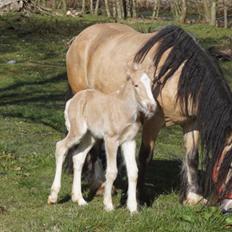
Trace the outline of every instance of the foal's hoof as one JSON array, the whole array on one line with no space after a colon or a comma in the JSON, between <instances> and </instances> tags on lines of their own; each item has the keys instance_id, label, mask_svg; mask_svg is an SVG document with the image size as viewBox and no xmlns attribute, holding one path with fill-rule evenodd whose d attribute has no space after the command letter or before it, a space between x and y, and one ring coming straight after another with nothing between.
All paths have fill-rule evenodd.
<instances>
[{"instance_id":1,"label":"foal's hoof","mask_svg":"<svg viewBox=\"0 0 232 232\"><path fill-rule=\"evenodd\" d=\"M113 205L110 205L106 206L105 204L104 209L105 211L110 212L114 210L114 209Z\"/></svg>"},{"instance_id":2,"label":"foal's hoof","mask_svg":"<svg viewBox=\"0 0 232 232\"><path fill-rule=\"evenodd\" d=\"M228 215L228 214L232 214L232 199L225 199L223 200L222 200L220 204L220 208L222 213Z\"/></svg>"},{"instance_id":3,"label":"foal's hoof","mask_svg":"<svg viewBox=\"0 0 232 232\"><path fill-rule=\"evenodd\" d=\"M83 199L82 199L78 201L78 205L81 206L85 206L89 204Z\"/></svg>"},{"instance_id":4,"label":"foal's hoof","mask_svg":"<svg viewBox=\"0 0 232 232\"><path fill-rule=\"evenodd\" d=\"M135 214L138 213L137 206L137 204L127 204L127 207L131 214Z\"/></svg>"},{"instance_id":5,"label":"foal's hoof","mask_svg":"<svg viewBox=\"0 0 232 232\"><path fill-rule=\"evenodd\" d=\"M135 215L139 213L138 212L137 208L135 209L129 209L131 215Z\"/></svg>"},{"instance_id":6,"label":"foal's hoof","mask_svg":"<svg viewBox=\"0 0 232 232\"><path fill-rule=\"evenodd\" d=\"M74 203L78 203L79 206L84 206L89 204L82 198L81 200L80 198L72 197L72 202Z\"/></svg>"},{"instance_id":7,"label":"foal's hoof","mask_svg":"<svg viewBox=\"0 0 232 232\"><path fill-rule=\"evenodd\" d=\"M186 200L183 201L184 206L185 205L188 205L193 206L199 204L205 205L207 204L207 200L200 195L195 193L194 193L191 192L187 194Z\"/></svg>"},{"instance_id":8,"label":"foal's hoof","mask_svg":"<svg viewBox=\"0 0 232 232\"><path fill-rule=\"evenodd\" d=\"M49 205L57 203L57 198L55 198L50 195L48 198L47 202Z\"/></svg>"}]
</instances>

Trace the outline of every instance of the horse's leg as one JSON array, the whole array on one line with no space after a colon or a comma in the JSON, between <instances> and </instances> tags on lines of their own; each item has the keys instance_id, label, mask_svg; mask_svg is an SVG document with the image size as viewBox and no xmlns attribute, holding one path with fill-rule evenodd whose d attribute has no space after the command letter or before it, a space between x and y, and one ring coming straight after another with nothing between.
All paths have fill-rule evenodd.
<instances>
[{"instance_id":1,"label":"horse's leg","mask_svg":"<svg viewBox=\"0 0 232 232\"><path fill-rule=\"evenodd\" d=\"M185 204L194 205L200 202L205 203L205 199L200 195L200 189L198 181L198 154L199 136L199 132L194 124L188 124L183 127L184 133L184 143L186 154L184 161L183 160L182 173L181 189L180 200Z\"/></svg>"},{"instance_id":2,"label":"horse's leg","mask_svg":"<svg viewBox=\"0 0 232 232\"><path fill-rule=\"evenodd\" d=\"M73 165L74 173L72 191L72 201L74 202L78 202L79 205L83 205L87 204L82 195L81 184L81 179L82 169L87 155L90 150L94 144L95 140L90 134L86 134L86 135L81 142L75 152L76 152L73 156Z\"/></svg>"},{"instance_id":3,"label":"horse's leg","mask_svg":"<svg viewBox=\"0 0 232 232\"><path fill-rule=\"evenodd\" d=\"M104 197L104 207L106 211L109 211L113 210L112 195L112 187L117 175L117 161L116 157L119 144L117 140L110 138L105 138L105 144L107 161L106 174L105 188Z\"/></svg>"},{"instance_id":4,"label":"horse's leg","mask_svg":"<svg viewBox=\"0 0 232 232\"><path fill-rule=\"evenodd\" d=\"M133 141L129 141L122 144L122 150L124 157L126 165L127 170L128 182L128 193L127 206L131 213L136 212L137 212L137 208L136 191L137 180L138 174L138 170L135 156L136 154L136 143L133 139Z\"/></svg>"},{"instance_id":5,"label":"horse's leg","mask_svg":"<svg viewBox=\"0 0 232 232\"><path fill-rule=\"evenodd\" d=\"M51 188L51 192L48 198L48 204L56 203L57 202L58 194L60 190L61 184L62 166L68 151L76 142L77 141L73 138L69 138L69 134L65 139L62 140L57 142L56 145L55 157L56 159L56 168L54 180Z\"/></svg>"},{"instance_id":6,"label":"horse's leg","mask_svg":"<svg viewBox=\"0 0 232 232\"><path fill-rule=\"evenodd\" d=\"M157 112L152 118L144 122L142 134L142 138L141 145L139 153L139 161L138 182L138 186L139 200L143 202L145 199L144 187L146 166L152 158L155 144L155 141L158 135L158 134L164 123L164 121L163 117L160 112Z\"/></svg>"}]
</instances>

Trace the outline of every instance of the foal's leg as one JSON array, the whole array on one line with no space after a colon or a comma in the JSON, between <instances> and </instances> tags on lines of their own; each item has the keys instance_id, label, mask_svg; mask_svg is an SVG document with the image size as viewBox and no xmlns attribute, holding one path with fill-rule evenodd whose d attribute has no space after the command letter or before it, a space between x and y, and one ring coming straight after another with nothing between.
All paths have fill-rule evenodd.
<instances>
[{"instance_id":1,"label":"foal's leg","mask_svg":"<svg viewBox=\"0 0 232 232\"><path fill-rule=\"evenodd\" d=\"M136 154L136 143L133 139L133 141L129 141L122 144L122 149L126 165L127 169L128 181L128 193L127 206L131 213L136 212L137 212L137 208L136 191L137 180L138 174L138 170L135 156Z\"/></svg>"},{"instance_id":2,"label":"foal's leg","mask_svg":"<svg viewBox=\"0 0 232 232\"><path fill-rule=\"evenodd\" d=\"M117 161L116 157L119 144L117 140L110 138L105 138L106 157L107 159L106 178L105 184L104 203L104 207L106 211L110 211L114 209L112 201L112 187L117 175Z\"/></svg>"},{"instance_id":3,"label":"foal's leg","mask_svg":"<svg viewBox=\"0 0 232 232\"><path fill-rule=\"evenodd\" d=\"M87 204L82 195L81 184L81 178L82 170L86 157L88 153L91 149L95 142L95 139L89 134L87 134L83 139L79 145L77 150L73 157L73 165L74 173L72 191L72 201L74 202L78 202L79 205L83 205Z\"/></svg>"},{"instance_id":4,"label":"foal's leg","mask_svg":"<svg viewBox=\"0 0 232 232\"><path fill-rule=\"evenodd\" d=\"M151 160L153 156L154 147L155 145L155 141L158 135L158 134L164 123L164 120L162 115L161 112L157 112L152 118L146 121L145 122L143 126L142 138L141 145L139 152L139 159L138 186L138 190L139 196L138 196L140 201L144 202L145 198L144 186L145 178L145 173L147 165Z\"/></svg>"},{"instance_id":5,"label":"foal's leg","mask_svg":"<svg viewBox=\"0 0 232 232\"><path fill-rule=\"evenodd\" d=\"M49 204L57 202L58 194L60 190L61 184L62 166L68 151L73 145L78 144L80 140L85 134L87 130L87 128L83 120L79 120L77 125L71 126L70 130L67 136L62 140L56 143L56 149L55 153L56 161L56 170L54 180L51 188L51 192L48 198L48 202Z\"/></svg>"},{"instance_id":6,"label":"foal's leg","mask_svg":"<svg viewBox=\"0 0 232 232\"><path fill-rule=\"evenodd\" d=\"M57 142L56 145L55 157L56 159L56 168L54 180L51 188L51 192L48 198L48 204L56 203L57 202L58 194L60 190L61 184L62 166L69 148L73 146L74 145L76 141L75 140L70 138L68 134L66 138L62 140Z\"/></svg>"},{"instance_id":7,"label":"foal's leg","mask_svg":"<svg viewBox=\"0 0 232 232\"><path fill-rule=\"evenodd\" d=\"M201 195L200 194L200 188L198 182L198 154L199 136L199 132L194 125L186 125L184 128L184 144L186 152L186 156L183 162L182 171L181 193L181 197L180 195L181 201L185 204L194 205L200 202L205 203L205 201Z\"/></svg>"}]
</instances>

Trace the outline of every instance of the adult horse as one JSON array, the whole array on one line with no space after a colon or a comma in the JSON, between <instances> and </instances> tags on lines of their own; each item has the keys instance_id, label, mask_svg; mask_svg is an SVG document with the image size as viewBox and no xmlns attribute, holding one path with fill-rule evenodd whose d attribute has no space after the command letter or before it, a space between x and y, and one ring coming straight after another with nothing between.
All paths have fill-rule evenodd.
<instances>
[{"instance_id":1,"label":"adult horse","mask_svg":"<svg viewBox=\"0 0 232 232\"><path fill-rule=\"evenodd\" d=\"M143 187L146 165L152 156L156 138L162 127L177 124L183 128L184 142L186 153L183 164L181 192L181 201L188 204L196 204L203 200L202 193L198 179L198 154L199 136L203 147L206 159L207 187L207 196L213 192L220 201L222 209L229 210L232 206L232 179L230 175L230 169L232 158L232 95L220 69L209 55L200 46L192 36L177 26L168 26L156 32L144 34L140 33L125 25L117 24L98 24L89 27L79 34L72 43L67 53L67 67L68 81L74 93L87 88L95 88L105 93L110 93L118 89L126 79L126 63L143 63L144 69L153 76L153 93L159 103L159 111L149 120L143 121L142 142L139 154L139 174L138 185L141 194Z\"/></svg>"}]
</instances>

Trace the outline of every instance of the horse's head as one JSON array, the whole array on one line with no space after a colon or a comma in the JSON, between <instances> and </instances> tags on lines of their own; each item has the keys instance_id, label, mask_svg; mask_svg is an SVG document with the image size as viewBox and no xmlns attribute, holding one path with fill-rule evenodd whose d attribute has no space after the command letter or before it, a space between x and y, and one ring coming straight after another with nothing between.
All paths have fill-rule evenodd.
<instances>
[{"instance_id":1,"label":"horse's head","mask_svg":"<svg viewBox=\"0 0 232 232\"><path fill-rule=\"evenodd\" d=\"M144 70L141 65L133 64L128 67L127 72L127 81L130 81L134 88L136 98L139 108L140 111L144 113L147 117L151 117L154 113L157 107L157 104L153 96L152 91L152 82L148 75Z\"/></svg>"}]
</instances>

